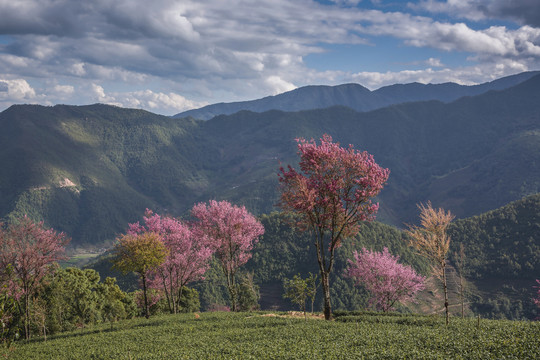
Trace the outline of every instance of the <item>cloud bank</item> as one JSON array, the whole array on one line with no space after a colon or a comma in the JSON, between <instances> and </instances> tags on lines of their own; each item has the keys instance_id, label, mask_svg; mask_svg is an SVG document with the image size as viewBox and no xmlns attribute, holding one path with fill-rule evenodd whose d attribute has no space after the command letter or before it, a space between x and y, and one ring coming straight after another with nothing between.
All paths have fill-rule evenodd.
<instances>
[{"instance_id":1,"label":"cloud bank","mask_svg":"<svg viewBox=\"0 0 540 360\"><path fill-rule=\"evenodd\" d=\"M475 83L522 71L540 68L540 11L533 0L509 1L499 0L425 0L397 8L389 8L392 2L372 1L369 7L362 7L367 1L336 1L325 4L309 0L267 0L263 1L235 0L182 1L102 0L75 1L67 0L30 0L24 1L0 0L0 94L0 110L14 103L86 103L97 101L123 106L143 108L157 113L172 114L212 102L244 100L278 93L309 84L333 84L355 81L372 88L407 81ZM420 50L415 61L396 69L358 70L335 66L332 62L312 67L305 61L313 54L323 59L335 44L356 47L377 53L389 39L397 44L394 56L399 60L400 54ZM460 53L465 59L458 64L450 64L444 57Z\"/></svg>"}]
</instances>

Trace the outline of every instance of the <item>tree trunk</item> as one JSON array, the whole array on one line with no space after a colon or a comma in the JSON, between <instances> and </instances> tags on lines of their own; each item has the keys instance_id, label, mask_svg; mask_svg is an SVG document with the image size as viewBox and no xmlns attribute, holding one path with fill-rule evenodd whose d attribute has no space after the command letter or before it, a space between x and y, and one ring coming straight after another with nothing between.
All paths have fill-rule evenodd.
<instances>
[{"instance_id":1,"label":"tree trunk","mask_svg":"<svg viewBox=\"0 0 540 360\"><path fill-rule=\"evenodd\" d=\"M444 293L444 297L445 315L445 320L447 326L449 323L449 312L448 293L447 285L446 272L446 263L442 263L442 277Z\"/></svg>"},{"instance_id":2,"label":"tree trunk","mask_svg":"<svg viewBox=\"0 0 540 360\"><path fill-rule=\"evenodd\" d=\"M147 296L146 277L144 274L141 275L142 279L143 287L144 305L144 314L147 319L149 318L149 309Z\"/></svg>"},{"instance_id":3,"label":"tree trunk","mask_svg":"<svg viewBox=\"0 0 540 360\"><path fill-rule=\"evenodd\" d=\"M228 289L231 300L231 311L236 312L237 310L237 300L234 274L229 273L226 269L223 270L226 272L227 282Z\"/></svg>"},{"instance_id":4,"label":"tree trunk","mask_svg":"<svg viewBox=\"0 0 540 360\"><path fill-rule=\"evenodd\" d=\"M325 320L332 320L331 301L330 294L329 275L330 274L321 269L321 279L324 301L324 312Z\"/></svg>"},{"instance_id":5,"label":"tree trunk","mask_svg":"<svg viewBox=\"0 0 540 360\"><path fill-rule=\"evenodd\" d=\"M24 321L25 335L25 339L28 340L30 339L30 335L29 316L29 296L28 291L26 288L25 290L24 300L25 304L25 317Z\"/></svg>"},{"instance_id":6,"label":"tree trunk","mask_svg":"<svg viewBox=\"0 0 540 360\"><path fill-rule=\"evenodd\" d=\"M169 295L169 291L166 284L166 277L164 273L162 272L161 271L161 276L163 287L167 301L169 310L171 314L174 313L175 313L173 307L174 309L174 299L171 300L171 296Z\"/></svg>"},{"instance_id":7,"label":"tree trunk","mask_svg":"<svg viewBox=\"0 0 540 360\"><path fill-rule=\"evenodd\" d=\"M462 320L464 317L464 293L463 278L461 272L460 275L460 292L461 308L461 312Z\"/></svg>"},{"instance_id":8,"label":"tree trunk","mask_svg":"<svg viewBox=\"0 0 540 360\"><path fill-rule=\"evenodd\" d=\"M173 314L177 314L178 312L178 307L177 303L179 302L179 297L178 299L176 298L175 289L173 282L172 271L169 275L170 286L169 291L171 298L172 308L172 312Z\"/></svg>"},{"instance_id":9,"label":"tree trunk","mask_svg":"<svg viewBox=\"0 0 540 360\"><path fill-rule=\"evenodd\" d=\"M181 298L183 291L183 286L180 286L179 289L178 294L178 298L177 305L175 309L175 314L176 312L180 312L181 306L180 301L181 303Z\"/></svg>"}]
</instances>

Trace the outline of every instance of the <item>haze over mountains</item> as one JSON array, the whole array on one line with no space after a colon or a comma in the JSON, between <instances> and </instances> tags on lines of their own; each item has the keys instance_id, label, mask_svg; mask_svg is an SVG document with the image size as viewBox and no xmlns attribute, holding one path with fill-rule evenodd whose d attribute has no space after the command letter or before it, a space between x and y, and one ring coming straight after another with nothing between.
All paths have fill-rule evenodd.
<instances>
[{"instance_id":1,"label":"haze over mountains","mask_svg":"<svg viewBox=\"0 0 540 360\"><path fill-rule=\"evenodd\" d=\"M491 90L501 90L518 84L540 73L539 71L532 71L502 78L487 83L471 86L458 85L454 83L432 84L411 83L407 84L397 84L385 87L372 91L358 84L346 84L335 86L306 86L284 93L255 100L238 102L213 104L197 109L189 110L173 116L176 117L185 117L190 116L197 119L206 120L219 115L229 115L244 110L256 112L262 112L270 110L297 111L312 109L320 109L338 105L349 107L357 111L369 111L396 104L409 102L435 100L450 102L464 96L472 96L481 94Z\"/></svg>"},{"instance_id":2,"label":"haze over mountains","mask_svg":"<svg viewBox=\"0 0 540 360\"><path fill-rule=\"evenodd\" d=\"M139 220L146 207L175 215L185 214L195 202L215 199L228 199L238 204L244 204L256 214L268 213L274 209L278 194L277 171L280 161L285 164L297 162L295 137L318 138L326 132L344 145L354 144L355 148L373 153L378 163L391 170L389 182L380 195L381 207L379 220L399 226L417 219L416 203L427 200L452 211L462 218L482 213L540 191L540 75L525 74L466 89L484 89L485 93L460 98L452 102L426 101L387 106L368 112L360 112L344 106L289 112L274 110L263 112L241 111L231 115L221 115L204 122L189 118L170 118L143 111L104 105L47 107L31 105L13 106L1 113L0 154L0 217L5 218L25 213L73 236L73 245L98 245L111 240L131 222ZM384 91L397 93L395 102L409 101L437 91L428 90L431 86L417 85L390 86ZM354 99L360 85L346 85L331 88L343 98ZM450 101L457 92L447 91L445 101ZM492 92L494 84L505 89ZM288 94L293 97L300 94L299 89ZM447 84L446 89L463 88ZM289 97L288 104L300 103ZM319 98L315 103L324 104Z\"/></svg>"}]
</instances>

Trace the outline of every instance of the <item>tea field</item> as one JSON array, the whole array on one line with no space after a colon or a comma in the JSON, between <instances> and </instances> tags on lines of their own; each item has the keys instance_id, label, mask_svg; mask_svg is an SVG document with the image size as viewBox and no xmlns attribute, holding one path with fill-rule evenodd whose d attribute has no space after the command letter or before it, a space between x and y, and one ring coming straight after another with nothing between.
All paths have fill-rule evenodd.
<instances>
[{"instance_id":1,"label":"tea field","mask_svg":"<svg viewBox=\"0 0 540 360\"><path fill-rule=\"evenodd\" d=\"M330 322L314 318L292 317L284 313L238 313L208 312L199 315L187 314L154 316L149 319L139 318L116 323L112 329L110 324L102 324L49 337L45 340L36 337L28 343L17 342L8 350L1 348L0 358L17 359L354 359L540 359L540 322L530 322L495 320L485 320L452 318L449 326L445 326L444 318L413 315L389 315L362 313L337 313L336 320Z\"/></svg>"}]
</instances>

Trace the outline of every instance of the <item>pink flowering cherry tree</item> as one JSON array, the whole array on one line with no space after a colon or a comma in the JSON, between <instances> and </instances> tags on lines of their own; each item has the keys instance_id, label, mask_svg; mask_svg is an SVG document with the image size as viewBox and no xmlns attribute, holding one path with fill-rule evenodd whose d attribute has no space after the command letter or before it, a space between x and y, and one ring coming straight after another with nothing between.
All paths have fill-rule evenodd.
<instances>
[{"instance_id":1,"label":"pink flowering cherry tree","mask_svg":"<svg viewBox=\"0 0 540 360\"><path fill-rule=\"evenodd\" d=\"M240 207L233 205L226 201L219 201L211 200L208 205L204 203L200 203L195 205L192 210L192 214L197 220L196 225L199 232L205 236L207 236L212 249L216 250L216 255L219 261L227 279L227 286L231 299L232 311L238 311L236 284L235 276L238 268L245 264L252 256L251 252L255 243L258 241L258 237L264 234L264 227L253 215L248 212L244 206Z\"/></svg>"},{"instance_id":2,"label":"pink flowering cherry tree","mask_svg":"<svg viewBox=\"0 0 540 360\"><path fill-rule=\"evenodd\" d=\"M311 231L314 236L324 300L324 313L326 321L332 319L329 277L334 264L334 252L340 245L342 240L354 236L359 230L361 221L372 220L378 210L378 205L371 202L372 198L379 194L388 178L390 170L381 168L370 154L354 150L352 144L346 149L333 142L330 136L325 134L318 145L314 140L296 139L298 146L300 173L290 166L286 169L281 167L278 175L281 186L281 196L280 205L284 211L297 214L299 229Z\"/></svg>"},{"instance_id":3,"label":"pink flowering cherry tree","mask_svg":"<svg viewBox=\"0 0 540 360\"><path fill-rule=\"evenodd\" d=\"M168 255L163 263L149 272L148 277L150 287L163 290L171 313L177 313L179 310L183 287L192 282L202 280L205 273L209 267L209 261L213 253L206 236L195 233L189 225L177 219L152 213L152 211L147 209L144 218L144 226L137 223L129 225L128 233L137 234L144 232L154 232L160 235L160 239L168 250Z\"/></svg>"},{"instance_id":4,"label":"pink flowering cherry tree","mask_svg":"<svg viewBox=\"0 0 540 360\"><path fill-rule=\"evenodd\" d=\"M360 252L354 251L354 260L348 260L349 265L347 271L348 276L356 280L357 284L363 284L372 295L371 303L375 303L378 308L385 312L391 310L395 303L399 303L407 301L413 301L416 293L424 288L425 277L417 274L412 267L398 263L399 256L393 256L385 246L382 253L363 248Z\"/></svg>"},{"instance_id":5,"label":"pink flowering cherry tree","mask_svg":"<svg viewBox=\"0 0 540 360\"><path fill-rule=\"evenodd\" d=\"M5 230L0 223L0 279L4 279L9 294L15 298L19 308L23 310L24 316L24 327L26 340L30 338L30 301L43 277L51 270L50 265L55 262L64 259L64 250L70 239L63 233L59 233L52 229L45 228L43 222L36 223L26 216L11 222Z\"/></svg>"}]
</instances>

